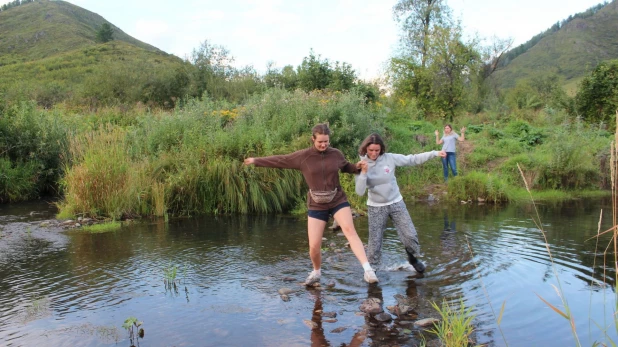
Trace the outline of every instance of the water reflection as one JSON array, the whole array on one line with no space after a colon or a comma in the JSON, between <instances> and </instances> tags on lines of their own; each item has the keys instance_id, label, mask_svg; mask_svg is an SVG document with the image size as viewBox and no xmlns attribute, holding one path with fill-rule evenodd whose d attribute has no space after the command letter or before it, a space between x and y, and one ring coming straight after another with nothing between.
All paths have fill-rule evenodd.
<instances>
[{"instance_id":1,"label":"water reflection","mask_svg":"<svg viewBox=\"0 0 618 347\"><path fill-rule=\"evenodd\" d=\"M313 309L311 319L312 324L311 325L310 342L312 347L319 347L334 346L327 337L324 326L326 324L331 324L337 321L335 318L337 314L336 312L325 312L322 301L323 292L320 290L310 290L315 302ZM362 329L358 329L352 336L349 343L341 343L340 346L348 346L352 347L361 346L366 338L366 332ZM347 327L341 327L330 330L330 334L337 334L347 329Z\"/></svg>"},{"instance_id":2,"label":"water reflection","mask_svg":"<svg viewBox=\"0 0 618 347\"><path fill-rule=\"evenodd\" d=\"M80 333L85 325L92 331L114 331L130 315L144 321L147 332L144 344L199 346L240 345L277 346L340 346L419 345L421 331L413 327L414 318L386 309L403 303L411 307L417 318L436 317L430 302L464 302L475 309L476 341L492 345L527 346L531 345L558 346L573 344L569 326L537 297L538 294L556 306L561 304L554 289L558 274L582 343L590 345L603 337L590 321L606 326L613 322L610 307L614 307L615 274L612 249L604 253L611 238L607 234L596 240L600 210L610 211L606 201L577 201L566 204L543 204L537 206L542 224L535 225L536 211L533 205L431 205L408 203L419 236L423 260L428 268L422 277L400 265L378 272L380 285L369 286L362 280L362 271L341 235L325 230L323 283L332 281L334 286L311 291L299 285L312 267L307 255L306 219L289 216L214 216L133 223L114 233L90 234L75 231L54 233L39 224L54 213L33 213L33 205L0 207L0 224L4 230L0 242L0 345L117 345L94 334ZM384 234L383 261L389 265L407 264L396 232L391 226ZM392 321L357 315L361 303L368 298L380 298ZM164 284L164 268L178 266L178 290L168 291ZM489 303L496 309L506 304L502 323L505 339L500 335ZM45 314L33 314L27 321L22 318L37 303L45 302ZM367 240L367 218L354 221L362 240ZM290 301L282 301L278 291L282 286L291 288ZM601 231L611 226L611 216L603 215ZM127 337L120 333L119 345L124 345ZM608 335L616 340L616 331L608 330ZM334 322L325 312L337 314ZM550 246L553 264L548 255L546 245Z\"/></svg>"}]
</instances>

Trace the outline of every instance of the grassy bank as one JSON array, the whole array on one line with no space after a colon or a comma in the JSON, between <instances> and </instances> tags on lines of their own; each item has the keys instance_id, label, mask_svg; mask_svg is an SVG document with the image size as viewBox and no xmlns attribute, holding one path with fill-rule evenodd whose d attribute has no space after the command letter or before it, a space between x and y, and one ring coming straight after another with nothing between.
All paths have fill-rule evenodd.
<instances>
[{"instance_id":1,"label":"grassy bank","mask_svg":"<svg viewBox=\"0 0 618 347\"><path fill-rule=\"evenodd\" d=\"M239 105L207 99L190 101L169 112L158 112L137 108L129 110L110 108L87 114L75 114L66 109L40 110L31 102L0 109L0 168L0 200L10 202L31 199L50 194L63 197L59 205L62 216L85 215L117 219L136 216L188 215L206 213L275 213L304 210L306 188L300 173L290 170L274 170L242 166L245 157L283 154L310 146L310 128L318 122L329 122L333 131L332 145L342 150L350 161L357 161L357 147L366 135L374 131L384 134L389 152L408 154L440 149L432 132L444 128L441 120L427 120L415 106L386 98L379 102L369 103L357 93L291 91L272 89ZM453 201L473 201L500 202L526 200L527 196L517 169L519 163L536 200L554 200L601 195L609 185L608 167L610 134L601 126L586 124L549 108L538 111L520 111L510 114L495 112L462 117L452 126L457 133L462 126L467 126L466 141L458 144L458 177L450 179L447 186L443 181L441 160L433 159L420 166L397 169L398 181L405 196L423 199L430 194ZM342 183L354 207L363 209L365 198L354 195L353 176L343 175Z\"/></svg>"}]
</instances>

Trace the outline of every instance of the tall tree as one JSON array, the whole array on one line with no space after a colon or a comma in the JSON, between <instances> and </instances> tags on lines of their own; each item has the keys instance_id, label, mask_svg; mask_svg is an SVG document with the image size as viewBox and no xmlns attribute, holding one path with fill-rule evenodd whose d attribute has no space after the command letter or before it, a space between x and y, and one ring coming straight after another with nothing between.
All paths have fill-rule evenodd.
<instances>
[{"instance_id":1,"label":"tall tree","mask_svg":"<svg viewBox=\"0 0 618 347\"><path fill-rule=\"evenodd\" d=\"M450 27L435 27L432 33L432 44L429 51L429 64L428 68L431 76L431 98L439 109L452 121L456 110L463 106L465 90L471 83L471 79L476 75L481 63L480 55L476 49L476 42L464 43L461 36L461 28L457 25Z\"/></svg>"},{"instance_id":2,"label":"tall tree","mask_svg":"<svg viewBox=\"0 0 618 347\"><path fill-rule=\"evenodd\" d=\"M194 65L195 69L194 79L196 88L195 95L201 98L205 92L216 98L227 97L225 90L224 85L228 79L232 77L235 72L233 65L234 59L229 52L224 46L212 44L207 40L201 43L199 48L193 50L190 59L190 63Z\"/></svg>"},{"instance_id":3,"label":"tall tree","mask_svg":"<svg viewBox=\"0 0 618 347\"><path fill-rule=\"evenodd\" d=\"M299 86L306 91L317 90L315 89L321 90L327 88L332 79L331 68L328 59L322 60L320 55L316 55L311 49L309 56L304 58L298 69Z\"/></svg>"},{"instance_id":4,"label":"tall tree","mask_svg":"<svg viewBox=\"0 0 618 347\"><path fill-rule=\"evenodd\" d=\"M428 50L430 45L430 36L436 26L445 26L451 22L450 10L444 0L399 0L392 10L396 20L400 25L403 32L401 39L406 55L413 57L422 68L426 68Z\"/></svg>"},{"instance_id":5,"label":"tall tree","mask_svg":"<svg viewBox=\"0 0 618 347\"><path fill-rule=\"evenodd\" d=\"M465 106L466 95L472 80L476 78L482 61L476 40L463 42L461 25L451 18L450 10L443 0L399 0L393 10L401 26L402 34L402 48L397 56L391 59L390 78L396 93L403 97L414 97L418 105L428 114L439 114L448 117L452 120L457 110Z\"/></svg>"},{"instance_id":6,"label":"tall tree","mask_svg":"<svg viewBox=\"0 0 618 347\"><path fill-rule=\"evenodd\" d=\"M113 40L113 34L114 30L113 29L110 25L109 23L103 23L99 30L96 32L96 36L97 42L104 43L108 42Z\"/></svg>"}]
</instances>

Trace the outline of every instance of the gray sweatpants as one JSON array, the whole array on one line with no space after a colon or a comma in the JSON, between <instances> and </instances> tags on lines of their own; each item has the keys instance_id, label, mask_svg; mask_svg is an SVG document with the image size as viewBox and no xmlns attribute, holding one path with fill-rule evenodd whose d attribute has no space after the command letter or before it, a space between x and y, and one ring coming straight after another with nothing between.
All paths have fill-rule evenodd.
<instances>
[{"instance_id":1,"label":"gray sweatpants","mask_svg":"<svg viewBox=\"0 0 618 347\"><path fill-rule=\"evenodd\" d=\"M397 231L400 240L403 244L407 252L412 254L418 256L420 249L417 233L411 218L403 200L393 204L385 206L368 206L369 232L368 251L367 253L370 264L379 264L381 261L381 252L385 228L389 217L391 218Z\"/></svg>"}]
</instances>

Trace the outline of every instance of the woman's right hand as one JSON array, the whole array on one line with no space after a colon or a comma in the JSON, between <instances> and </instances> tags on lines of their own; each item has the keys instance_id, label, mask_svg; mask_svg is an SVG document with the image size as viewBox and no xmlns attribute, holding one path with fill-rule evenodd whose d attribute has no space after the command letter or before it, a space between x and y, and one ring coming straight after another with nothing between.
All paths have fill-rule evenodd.
<instances>
[{"instance_id":1,"label":"woman's right hand","mask_svg":"<svg viewBox=\"0 0 618 347\"><path fill-rule=\"evenodd\" d=\"M254 158L252 157L248 157L250 158L246 158L243 163L245 164L243 165L249 165L254 164Z\"/></svg>"},{"instance_id":2,"label":"woman's right hand","mask_svg":"<svg viewBox=\"0 0 618 347\"><path fill-rule=\"evenodd\" d=\"M437 130L435 130L435 135L438 136L439 136L439 131Z\"/></svg>"}]
</instances>

